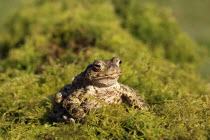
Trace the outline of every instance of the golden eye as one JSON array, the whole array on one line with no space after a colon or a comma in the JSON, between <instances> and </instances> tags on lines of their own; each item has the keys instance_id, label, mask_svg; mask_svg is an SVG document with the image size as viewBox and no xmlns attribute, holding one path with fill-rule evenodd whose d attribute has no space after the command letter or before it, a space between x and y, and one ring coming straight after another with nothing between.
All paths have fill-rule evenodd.
<instances>
[{"instance_id":1,"label":"golden eye","mask_svg":"<svg viewBox=\"0 0 210 140\"><path fill-rule=\"evenodd\" d=\"M101 65L99 64L95 64L93 65L94 69L99 70L101 69Z\"/></svg>"},{"instance_id":2,"label":"golden eye","mask_svg":"<svg viewBox=\"0 0 210 140\"><path fill-rule=\"evenodd\" d=\"M102 70L104 66L104 62L101 60L95 60L92 65L92 67L94 71L98 71Z\"/></svg>"},{"instance_id":3,"label":"golden eye","mask_svg":"<svg viewBox=\"0 0 210 140\"><path fill-rule=\"evenodd\" d=\"M97 64L93 64L94 71L100 71L102 69L102 65L99 63Z\"/></svg>"}]
</instances>

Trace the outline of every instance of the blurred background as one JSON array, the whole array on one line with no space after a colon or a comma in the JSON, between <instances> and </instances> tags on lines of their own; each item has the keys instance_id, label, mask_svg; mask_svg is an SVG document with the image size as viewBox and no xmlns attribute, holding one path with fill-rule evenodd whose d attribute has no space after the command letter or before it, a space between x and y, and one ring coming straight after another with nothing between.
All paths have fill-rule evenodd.
<instances>
[{"instance_id":1,"label":"blurred background","mask_svg":"<svg viewBox=\"0 0 210 140\"><path fill-rule=\"evenodd\" d=\"M183 32L185 32L193 38L199 45L201 47L208 48L204 50L207 51L209 57L210 49L210 36L209 38L210 30L210 15L209 17L210 9L210 1L208 0L204 0L200 1L196 0L138 0L142 3L145 3L154 4L161 8L166 8L172 11L172 15L175 16L177 22ZM20 0L0 0L0 10L1 8L0 17L0 25L4 24L7 20L9 18L20 8L23 7L24 4L32 2L32 0L26 0L28 1ZM209 79L210 71L210 58L204 58L199 66L198 72L201 73L201 74L204 78Z\"/></svg>"},{"instance_id":2,"label":"blurred background","mask_svg":"<svg viewBox=\"0 0 210 140\"><path fill-rule=\"evenodd\" d=\"M161 7L166 7L171 9L173 13L173 14L176 18L178 24L180 25L181 29L187 33L194 39L205 47L206 47L209 54L210 50L210 36L209 38L210 32L210 15L209 17L210 9L210 1L208 0L204 0L200 1L196 0L141 0L142 2L149 3L154 3ZM205 77L209 77L210 73L210 60L209 58L205 60L203 61L205 61L201 67L200 71L203 76Z\"/></svg>"},{"instance_id":3,"label":"blurred background","mask_svg":"<svg viewBox=\"0 0 210 140\"><path fill-rule=\"evenodd\" d=\"M138 0L144 3L154 3L161 7L164 7L172 9L174 17L175 16L177 20L177 21L182 29L188 33L195 39L200 43L202 43L210 46L210 39L209 35L210 31L210 18L209 14L210 10L210 1L208 0L196 1L198 0ZM0 23L2 23L20 7L23 3L30 2L30 0L25 1L21 0L0 0L0 7L1 11L0 14L1 18L0 19Z\"/></svg>"}]
</instances>

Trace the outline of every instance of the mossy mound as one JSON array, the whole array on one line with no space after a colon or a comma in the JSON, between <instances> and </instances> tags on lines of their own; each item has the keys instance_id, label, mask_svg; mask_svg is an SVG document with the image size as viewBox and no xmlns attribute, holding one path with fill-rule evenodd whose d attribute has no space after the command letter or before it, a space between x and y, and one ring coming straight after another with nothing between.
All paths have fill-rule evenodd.
<instances>
[{"instance_id":1,"label":"mossy mound","mask_svg":"<svg viewBox=\"0 0 210 140\"><path fill-rule=\"evenodd\" d=\"M117 14L121 17L122 22L122 26L129 31L132 35L146 43L153 53L155 55L162 56L167 59L173 62L181 64L186 63L193 63L199 59L197 55L198 55L198 50L195 42L190 39L185 33L181 32L177 25L173 16L171 16L171 9L161 9L151 4L142 4L141 1L134 0L129 1L125 0L113 0L114 6L115 4Z\"/></svg>"},{"instance_id":2,"label":"mossy mound","mask_svg":"<svg viewBox=\"0 0 210 140\"><path fill-rule=\"evenodd\" d=\"M201 79L196 73L194 68L199 60L199 56L193 48L199 47L192 40L181 32L175 23L169 20L174 17L162 10L152 6L139 5L140 10L135 11L135 4L129 4L129 8L120 9L121 3L116 3L119 1L84 0L73 1L42 0L34 1L20 9L5 25L6 27L1 35L0 42L0 55L1 61L0 74L0 138L15 139L137 139L141 138L152 139L160 138L165 139L208 139L210 128L209 124L210 116L209 105L210 107L210 97L206 82ZM137 90L145 100L149 107L148 111L137 112L133 109L125 105L118 106L114 105L104 108L90 114L86 123L73 125L52 123L47 117L52 107L53 93L56 93L64 85L70 83L72 78L85 69L85 67L95 59L108 59L114 56L120 56L123 61L122 67L123 71L120 82L130 86ZM148 22L157 18L162 23ZM167 44L170 49L165 49Z\"/></svg>"}]
</instances>

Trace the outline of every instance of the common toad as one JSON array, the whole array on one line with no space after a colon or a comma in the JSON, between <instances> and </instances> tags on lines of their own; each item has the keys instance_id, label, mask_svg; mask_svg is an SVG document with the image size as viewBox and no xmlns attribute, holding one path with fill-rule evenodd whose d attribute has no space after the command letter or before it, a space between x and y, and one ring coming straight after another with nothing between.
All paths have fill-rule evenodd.
<instances>
[{"instance_id":1,"label":"common toad","mask_svg":"<svg viewBox=\"0 0 210 140\"><path fill-rule=\"evenodd\" d=\"M91 64L87 66L86 70L75 77L72 83L65 86L55 95L55 103L54 112L50 116L57 122L66 122L68 123L77 121L78 122L84 122L89 111L93 109L99 108L105 105L114 104L119 104L125 102L137 109L142 110L145 106L144 102L138 94L131 88L125 85L118 83L118 79L122 72L120 66L122 62L119 57L114 57L110 60L96 60Z\"/></svg>"}]
</instances>

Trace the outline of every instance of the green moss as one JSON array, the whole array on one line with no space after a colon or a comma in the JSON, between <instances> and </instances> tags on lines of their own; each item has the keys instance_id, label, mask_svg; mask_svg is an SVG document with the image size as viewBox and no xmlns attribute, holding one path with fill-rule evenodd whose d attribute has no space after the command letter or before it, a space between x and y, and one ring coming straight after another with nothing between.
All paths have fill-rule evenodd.
<instances>
[{"instance_id":1,"label":"green moss","mask_svg":"<svg viewBox=\"0 0 210 140\"><path fill-rule=\"evenodd\" d=\"M121 18L122 26L129 31L132 35L146 43L153 53L158 56L162 56L167 59L171 61L179 64L192 63L196 63L199 58L199 52L198 54L197 44L187 36L187 35L180 31L176 22L169 9L163 9L151 4L146 4L136 0L126 1L127 0L120 1L122 0L112 0L116 8L116 12Z\"/></svg>"},{"instance_id":2,"label":"green moss","mask_svg":"<svg viewBox=\"0 0 210 140\"><path fill-rule=\"evenodd\" d=\"M197 75L194 68L197 60L197 54L192 50L198 46L186 35L180 31L175 22L171 21L172 16L163 10L160 10L153 6L141 5L140 10L135 9L134 3L128 8L118 9L120 5L110 1L92 0L66 1L46 0L44 1L34 1L18 11L7 23L4 34L0 40L0 46L1 50L7 50L6 54L1 52L0 74L0 138L5 139L208 139L210 130L209 125L210 116L209 111L210 102L209 89L207 89L207 83ZM48 118L48 115L51 110L53 103L53 94L66 84L71 83L71 79L85 69L85 67L95 59L108 59L114 56L120 56L123 61L122 67L123 73L119 81L134 88L145 100L150 109L139 112L125 105L113 105L100 109L96 112L90 114L86 123L73 125L52 123ZM146 18L148 20L136 20L135 24L138 26L139 30L134 30L133 22L130 18L135 18L134 13L142 18ZM116 10L122 16L129 16L129 18L121 18L116 14ZM165 49L166 42L169 42L171 47ZM146 35L143 37L138 37L138 35ZM161 20L161 24L157 23Z\"/></svg>"}]
</instances>

